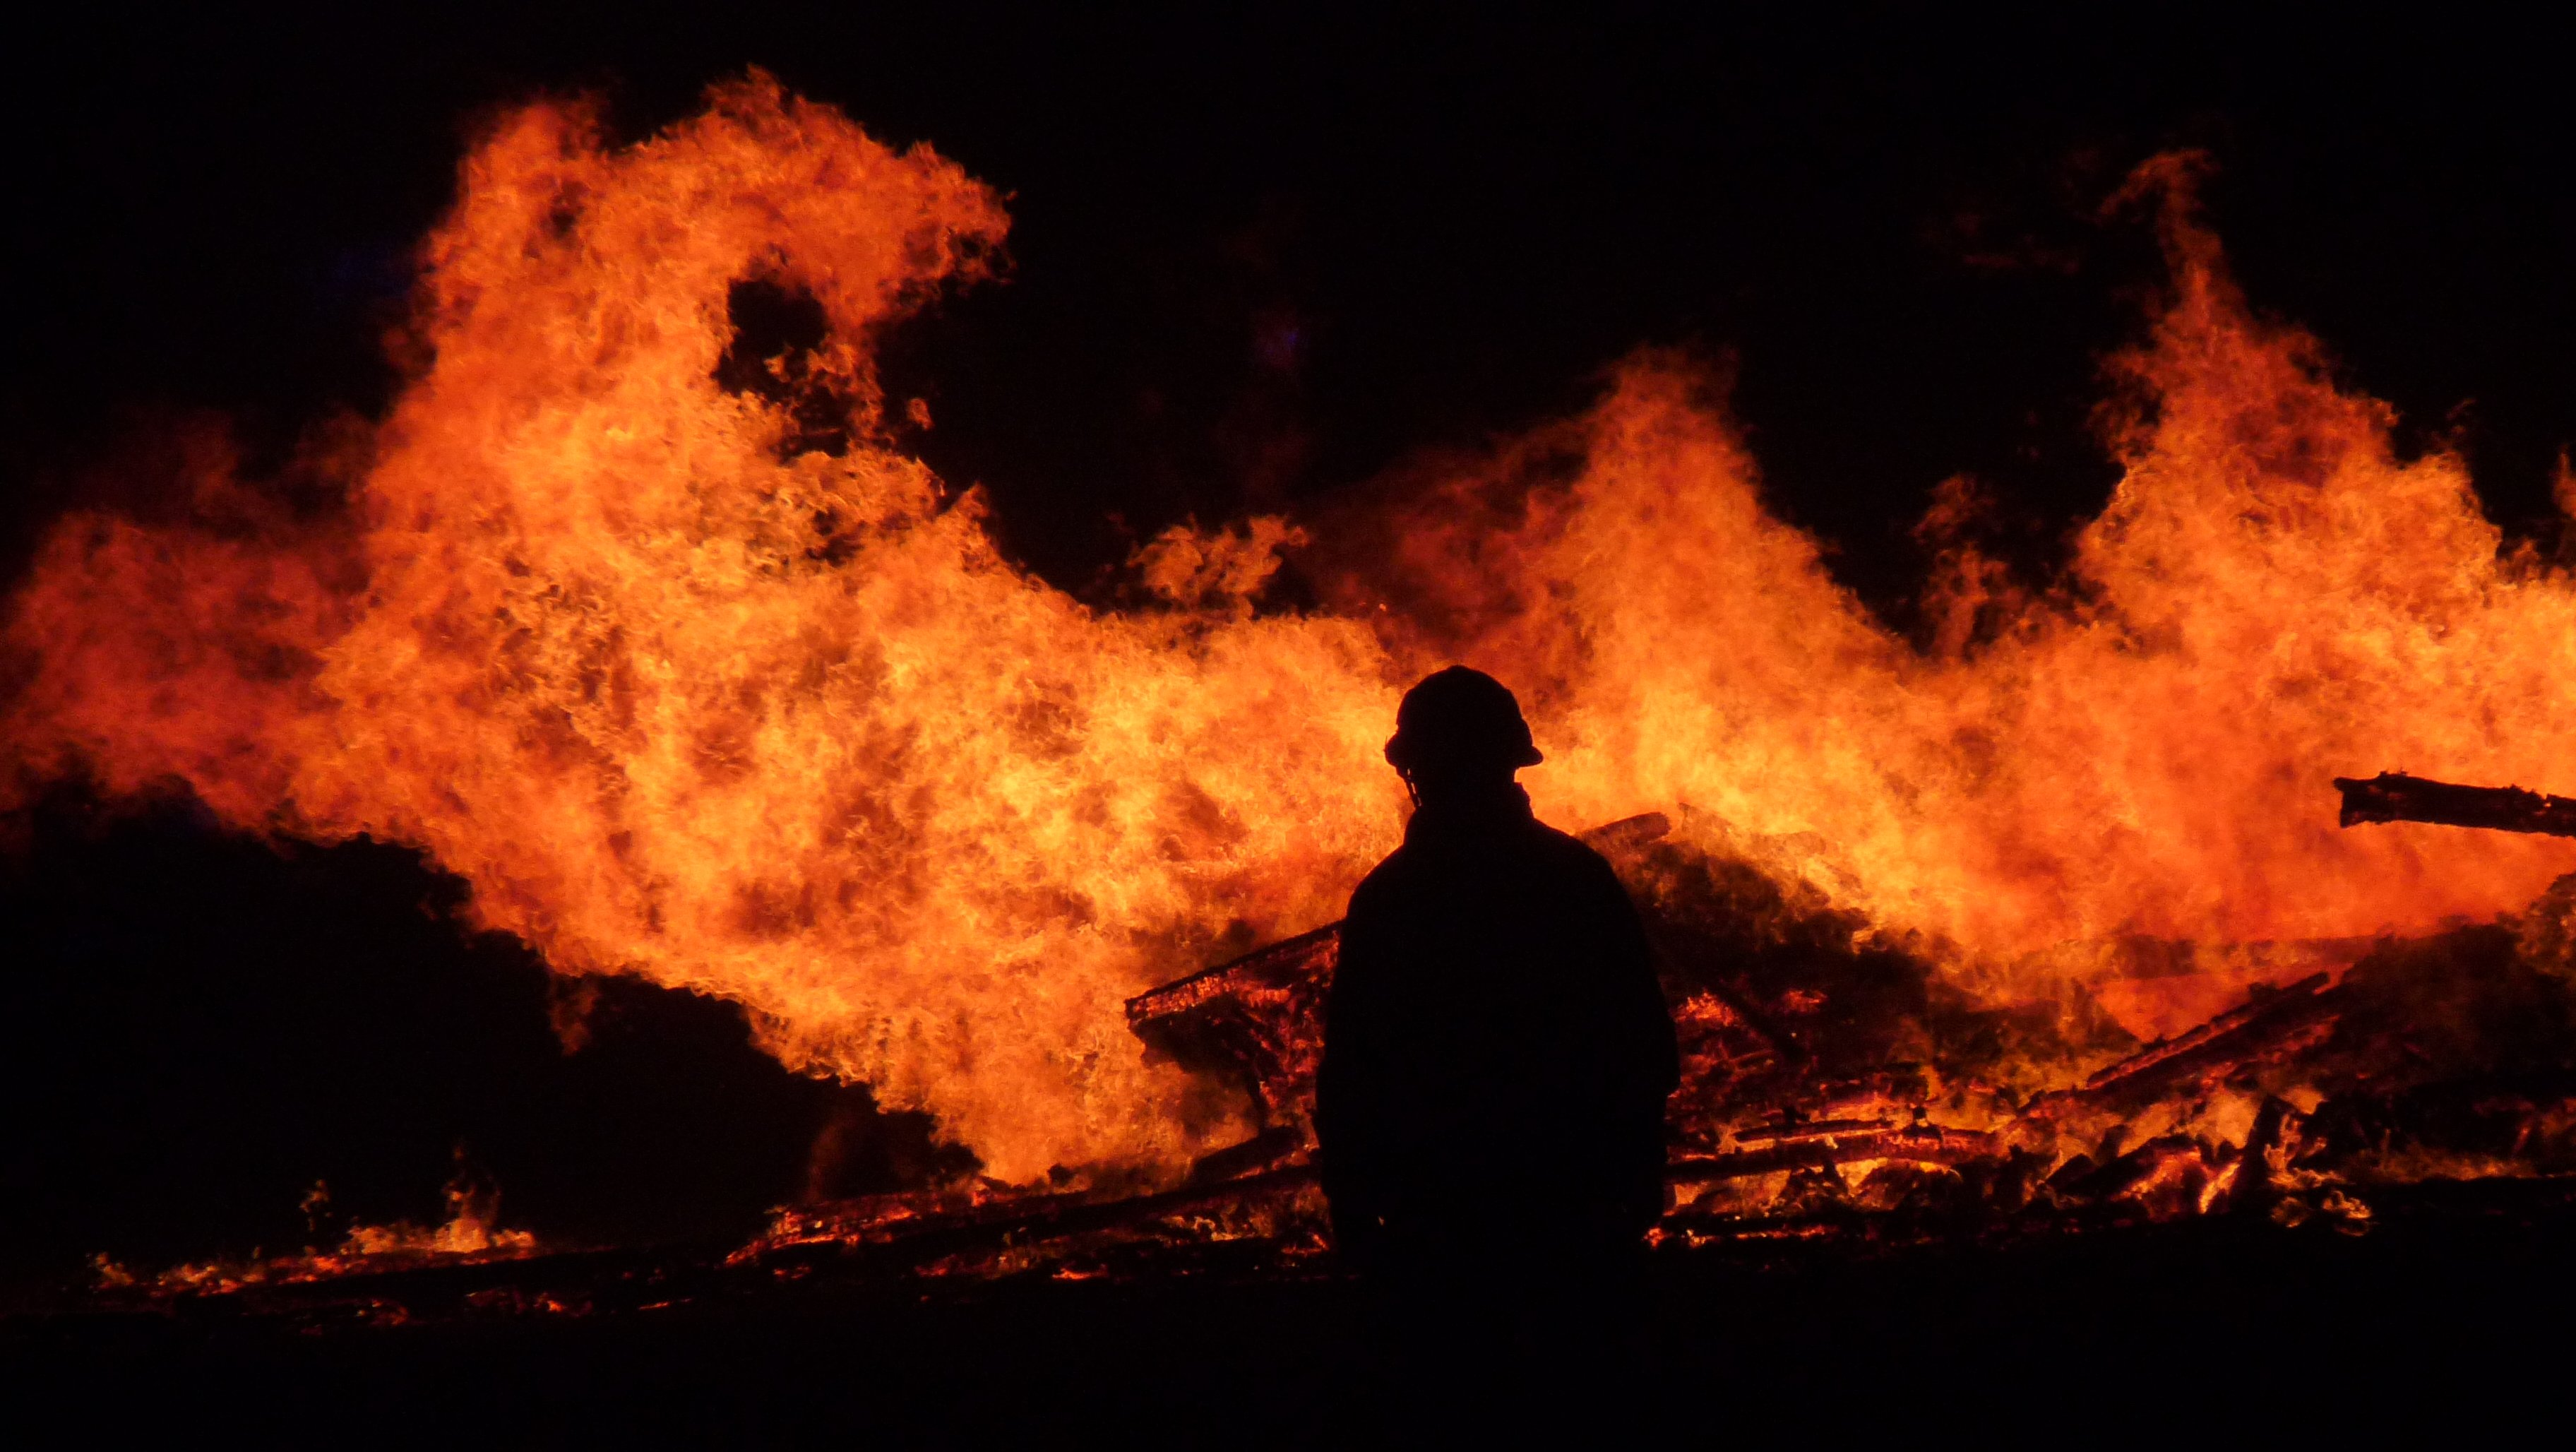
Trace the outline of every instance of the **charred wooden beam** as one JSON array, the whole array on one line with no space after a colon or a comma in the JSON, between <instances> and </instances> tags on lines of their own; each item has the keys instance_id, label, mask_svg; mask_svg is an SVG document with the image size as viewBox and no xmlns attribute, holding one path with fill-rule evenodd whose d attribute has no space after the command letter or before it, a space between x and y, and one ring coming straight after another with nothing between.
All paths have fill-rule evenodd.
<instances>
[{"instance_id":1,"label":"charred wooden beam","mask_svg":"<svg viewBox=\"0 0 2576 1452\"><path fill-rule=\"evenodd\" d=\"M1870 1160L1901 1160L1915 1163L1955 1165L1998 1156L2005 1148L1996 1135L1980 1131L1915 1126L1904 1128L1878 1128L1772 1140L1714 1155L1676 1157L1667 1167L1666 1179L1673 1184L1703 1184L1802 1167Z\"/></svg>"},{"instance_id":2,"label":"charred wooden beam","mask_svg":"<svg viewBox=\"0 0 2576 1452\"><path fill-rule=\"evenodd\" d=\"M2576 837L2576 798L2550 796L2517 787L2475 787L2430 780L2396 772L2385 772L2371 779L2335 778L2334 783L2343 797L2339 821L2342 826L2403 821Z\"/></svg>"},{"instance_id":3,"label":"charred wooden beam","mask_svg":"<svg viewBox=\"0 0 2576 1452\"><path fill-rule=\"evenodd\" d=\"M1304 980L1328 972L1338 958L1339 920L1162 986L1126 1001L1125 1010L1131 1027L1143 1032L1147 1025L1198 1009L1216 999L1251 990L1285 990Z\"/></svg>"},{"instance_id":4,"label":"charred wooden beam","mask_svg":"<svg viewBox=\"0 0 2576 1452\"><path fill-rule=\"evenodd\" d=\"M729 1264L766 1266L813 1258L855 1255L872 1260L908 1265L962 1252L1043 1241L1131 1225L1258 1195L1300 1192L1318 1181L1318 1171L1311 1164L1293 1164L1220 1182L1195 1182L1157 1193L1123 1195L1079 1192L1002 1199L951 1212L871 1222L859 1214L840 1219L828 1211L801 1213L732 1255Z\"/></svg>"},{"instance_id":5,"label":"charred wooden beam","mask_svg":"<svg viewBox=\"0 0 2576 1452\"><path fill-rule=\"evenodd\" d=\"M1846 1137L1894 1128L1893 1121L1883 1118L1837 1119L1803 1119L1792 1109L1780 1111L1773 1126L1764 1128L1736 1130L1732 1136L1737 1144L1748 1147L1760 1144L1784 1144Z\"/></svg>"},{"instance_id":6,"label":"charred wooden beam","mask_svg":"<svg viewBox=\"0 0 2576 1452\"><path fill-rule=\"evenodd\" d=\"M2225 1208L2233 1214L2258 1216L2268 1213L2279 1198L2279 1187L2273 1175L2272 1155L2283 1143L2287 1128L2298 1112L2279 1096L2267 1096L2258 1111L2238 1160L2234 1182L2229 1189Z\"/></svg>"},{"instance_id":7,"label":"charred wooden beam","mask_svg":"<svg viewBox=\"0 0 2576 1452\"><path fill-rule=\"evenodd\" d=\"M2108 1089L2142 1079L2165 1080L2174 1070L2190 1068L2260 1038L2255 1030L2282 1026L2294 1020L2298 1009L2314 1005L2329 981L2326 973L2320 972L2278 989L2260 985L2245 1002L2170 1040L2163 1040L2087 1078L2086 1091Z\"/></svg>"},{"instance_id":8,"label":"charred wooden beam","mask_svg":"<svg viewBox=\"0 0 2576 1452\"><path fill-rule=\"evenodd\" d=\"M2283 987L2256 985L2246 1002L2172 1039L2157 1041L2136 1054L2096 1072L2079 1088L2037 1096L2025 1113L2046 1118L2072 1109L2133 1107L2167 1096L2189 1082L2216 1078L2275 1049L2306 1030L2333 1018L2343 1005L2340 993L2329 986L2329 974L2320 972Z\"/></svg>"},{"instance_id":9,"label":"charred wooden beam","mask_svg":"<svg viewBox=\"0 0 2576 1452\"><path fill-rule=\"evenodd\" d=\"M2190 1135L2176 1133L2160 1136L2123 1151L2119 1149L2116 1132L2098 1155L2078 1155L2059 1167L2045 1182L2048 1188L2062 1196L2091 1200L2108 1200L2131 1192L2142 1184L2160 1177L2177 1164L2185 1164L2204 1186L2210 1169L2206 1147Z\"/></svg>"},{"instance_id":10,"label":"charred wooden beam","mask_svg":"<svg viewBox=\"0 0 2576 1452\"><path fill-rule=\"evenodd\" d=\"M1307 1153L1308 1140L1300 1125L1272 1125L1242 1142L1198 1156L1191 1166L1189 1182L1196 1186L1240 1179L1285 1165Z\"/></svg>"}]
</instances>

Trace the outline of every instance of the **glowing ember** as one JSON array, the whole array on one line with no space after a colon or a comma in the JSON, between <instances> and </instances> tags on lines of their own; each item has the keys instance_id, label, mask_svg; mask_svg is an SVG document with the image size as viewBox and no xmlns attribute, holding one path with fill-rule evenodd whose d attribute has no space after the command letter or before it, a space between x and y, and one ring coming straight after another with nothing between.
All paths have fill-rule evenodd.
<instances>
[{"instance_id":1,"label":"glowing ember","mask_svg":"<svg viewBox=\"0 0 2576 1452\"><path fill-rule=\"evenodd\" d=\"M1528 778L1543 816L1573 827L1666 810L1678 845L1744 859L1864 920L1991 1002L2091 993L2141 1036L2175 1030L2342 951L2295 946L2519 909L2576 861L2576 844L2398 826L2339 833L2327 782L2392 768L2549 787L2575 705L2576 582L2501 548L2456 458L2397 459L2386 408L2333 390L2307 337L2253 319L2186 205L2183 160L2151 164L2138 186L2165 190L2174 297L2147 345L2122 361L2124 480L2057 591L2022 593L1964 545L1933 588L1953 627L1928 656L1877 624L1822 569L1815 544L1762 511L1752 459L1687 367L1641 356L1590 415L1524 440L1317 549L1341 614L1256 615L1251 603L1297 535L1279 521L1163 537L1136 562L1162 608L1089 610L997 556L976 493L953 493L890 442L867 348L873 331L980 266L1006 225L995 196L925 148L898 154L756 75L665 136L613 150L580 107L538 104L502 124L467 160L457 209L428 242L410 385L384 423L299 465L345 485L350 507L321 521L283 517L207 454L185 526L76 515L59 525L6 621L19 679L5 714L20 786L79 771L127 794L177 781L244 830L416 843L473 884L476 920L526 937L564 974L628 973L741 1001L786 1063L870 1082L887 1106L929 1109L1003 1181L1030 1182L1056 1164L1166 1169L1244 1134L1243 1108L1144 1058L1121 1000L1236 951L1324 923L1399 829L1399 792L1378 758L1398 686L1442 658L1468 657L1521 689L1551 760ZM727 299L747 280L811 296L830 326L820 346L735 375ZM2180 972L2127 977L2115 940L2142 935L2189 944ZM2176 1157L2155 1182L2185 1199L2225 1189Z\"/></svg>"},{"instance_id":2,"label":"glowing ember","mask_svg":"<svg viewBox=\"0 0 2576 1452\"><path fill-rule=\"evenodd\" d=\"M496 1226L497 1192L488 1184L461 1173L445 1190L449 1219L434 1228L401 1221L387 1225L351 1224L336 1249L306 1248L301 1254L216 1260L184 1264L144 1277L104 1255L91 1260L97 1290L106 1294L133 1293L162 1298L208 1294L229 1294L253 1287L294 1285L345 1276L394 1272L426 1266L485 1265L526 1259L540 1253L536 1238L528 1231L503 1229ZM317 1220L328 1206L328 1188L318 1183L304 1201L307 1215Z\"/></svg>"}]
</instances>

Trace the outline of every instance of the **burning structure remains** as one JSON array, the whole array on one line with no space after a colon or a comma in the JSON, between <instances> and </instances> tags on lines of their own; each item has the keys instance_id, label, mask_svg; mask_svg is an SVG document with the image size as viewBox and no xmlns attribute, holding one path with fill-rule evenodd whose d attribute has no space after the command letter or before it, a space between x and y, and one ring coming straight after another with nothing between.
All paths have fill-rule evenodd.
<instances>
[{"instance_id":1,"label":"burning structure remains","mask_svg":"<svg viewBox=\"0 0 2576 1452\"><path fill-rule=\"evenodd\" d=\"M2141 1044L2110 1023L1995 1010L1939 988L1935 969L1894 949L1857 947L1853 925L1816 900L1800 905L1753 869L1673 847L1666 819L1650 814L1587 833L1653 911L1667 985L1685 1032L1686 1080L1675 1100L1670 1209L1656 1237L1681 1246L1742 1237L2030 1233L2223 1215L2364 1229L2376 1200L2415 1207L2426 1183L2510 1179L2534 1209L2565 1199L2576 1164L2576 1028L2564 920L2576 903L2573 877L2516 920L2416 940L2292 944L2275 961L2327 966L2273 985L2182 1033ZM752 1255L921 1234L943 1249L972 1224L1002 1230L991 1251L1017 1266L1098 1264L1114 1245L1223 1233L1267 1238L1291 1254L1321 1243L1316 1206L1292 1193L1311 1186L1313 1076L1337 942L1330 925L1137 997L1127 1011L1144 1041L1196 1070L1234 1079L1257 1108L1258 1133L1199 1159L1181 1189L1130 1199L1085 1196L1026 1212L1004 1205L909 1226L893 1206L857 1205L789 1213ZM2068 1086L2016 1093L2015 1071L2099 1062ZM2124 944L2140 963L2187 957L2170 944Z\"/></svg>"},{"instance_id":2,"label":"burning structure remains","mask_svg":"<svg viewBox=\"0 0 2576 1452\"><path fill-rule=\"evenodd\" d=\"M583 106L541 103L501 121L467 159L456 209L426 245L407 390L379 425L321 433L291 468L336 503L290 511L217 446L190 454L186 520L79 513L58 524L8 610L10 790L81 775L113 794L184 790L239 831L413 844L470 884L473 921L523 938L566 978L624 974L741 1003L778 1060L931 1116L976 1169L882 1197L791 1206L755 1241L639 1266L609 1250L544 1257L467 1193L449 1230L358 1235L345 1250L154 1277L111 1272L111 1293L575 1310L846 1266L1081 1275L1138 1264L1309 1265L1324 1246L1310 1163L1318 1010L1336 958L1331 918L1402 815L1377 754L1399 686L1439 660L1474 659L1522 690L1550 758L1529 783L1544 817L1586 823L1649 918L1684 1044L1662 1242L1986 1234L2221 1216L2356 1229L2465 1182L2546 1199L2576 1167L2576 860L2562 800L2479 795L2399 776L2346 782L2345 832L2325 818L2324 782L2395 759L2487 779L2545 780L2576 711L2576 583L2560 565L2503 550L2454 456L2399 457L2387 408L2335 389L2308 338L2252 314L2191 207L2191 157L2149 162L2130 191L2160 214L2172 283L2147 340L2118 362L2117 493L2047 589L2016 583L1937 510L1928 642L1886 629L1826 574L1815 542L1765 511L1748 449L1687 361L1638 355L1590 412L1455 465L1325 532L1274 518L1167 531L1136 551L1123 605L1077 602L1002 557L976 490L954 490L900 445L929 407L886 396L868 348L890 322L990 268L1007 223L998 196L923 146L899 153L759 76L718 88L704 116L620 148ZM810 303L823 330L772 350L735 324L746 287ZM1264 593L1291 566L1315 603L1289 610ZM2470 840L2428 822L2515 829Z\"/></svg>"}]
</instances>

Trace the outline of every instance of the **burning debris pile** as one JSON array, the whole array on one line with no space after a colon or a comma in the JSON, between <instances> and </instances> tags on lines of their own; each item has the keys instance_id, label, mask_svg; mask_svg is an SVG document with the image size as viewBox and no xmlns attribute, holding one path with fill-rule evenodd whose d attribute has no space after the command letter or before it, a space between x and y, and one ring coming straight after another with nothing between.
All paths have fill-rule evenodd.
<instances>
[{"instance_id":1,"label":"burning debris pile","mask_svg":"<svg viewBox=\"0 0 2576 1452\"><path fill-rule=\"evenodd\" d=\"M2576 728L2576 576L2503 543L2456 456L2401 457L2386 407L2335 388L2313 338L2257 317L2190 208L2190 157L2151 160L2130 191L2160 203L2172 286L2105 414L2122 482L2046 586L2014 584L1935 501L1928 646L1876 620L1765 502L1753 457L1701 371L1651 352L1628 360L1594 409L1397 488L1324 540L1276 518L1166 530L1131 559L1134 609L1086 604L1006 559L975 490L954 490L901 445L929 408L887 397L868 345L950 283L987 278L1007 224L1000 196L924 146L898 152L759 75L714 89L707 113L633 145L612 145L595 108L545 102L501 120L465 161L456 209L424 245L405 392L366 437L331 435L293 465L345 508L288 511L223 448L188 454L185 518L66 517L6 609L0 807L68 777L121 797L180 788L232 829L329 843L365 836L414 847L470 884L472 925L517 935L566 976L622 974L739 1003L776 1059L927 1117L989 1177L783 1213L768 1236L699 1257L713 1278L799 1275L836 1259L965 1272L1219 1253L1295 1263L1320 1248L1309 1107L1334 930L1317 928L1395 838L1401 801L1378 756L1398 686L1443 661L1474 660L1520 689L1550 758L1529 786L1544 819L1617 822L1592 834L1650 918L1687 1061L1673 1116L1671 1243L1852 1225L1972 1231L2237 1214L2355 1222L2425 1180L2558 1174L2570 1164L2572 903L2566 803L2390 778L2347 784L2346 823L2405 817L2519 830L2467 844L2419 825L2343 833L2285 796L2328 772L2395 758L2498 779L2540 779ZM746 287L810 302L821 334L759 359L733 316ZM1293 564L1311 609L1263 595Z\"/></svg>"},{"instance_id":2,"label":"burning debris pile","mask_svg":"<svg viewBox=\"0 0 2576 1452\"><path fill-rule=\"evenodd\" d=\"M1674 1101L1665 1242L1862 1231L1877 1237L2050 1232L2225 1214L2362 1226L2375 1199L2427 1183L2576 1175L2576 981L2570 951L2575 876L2516 918L2415 939L2297 945L2280 958L2332 965L2279 984L2256 983L2245 1000L2181 1034L2140 1044L2107 1019L2052 1004L1992 1010L1944 988L1937 969L1817 902L1800 902L1744 863L1715 860L1668 840L1668 820L1650 814L1585 834L1618 867L1652 922L1685 1043L1685 1081ZM920 1224L875 1206L789 1215L755 1257L826 1240L889 1244L919 1233L933 1246L977 1223L1011 1227L1010 1266L1100 1264L1120 1229L1135 1243L1174 1240L1174 1217L1226 1238L1267 1237L1293 1255L1321 1243L1312 1183L1311 1106L1323 1001L1336 961L1335 929L1326 926L1131 1000L1135 1031L1162 1054L1236 1083L1257 1108L1257 1133L1199 1159L1185 1186L1125 1201L1085 1196L1027 1209L1004 1202ZM2018 1092L2034 1070L2065 1073L2066 1086Z\"/></svg>"},{"instance_id":3,"label":"burning debris pile","mask_svg":"<svg viewBox=\"0 0 2576 1452\"><path fill-rule=\"evenodd\" d=\"M1583 834L1614 863L1649 915L1684 1041L1685 1081L1674 1099L1666 1242L1853 1230L1909 1236L2084 1228L2223 1214L2365 1225L2373 1197L2432 1181L2576 1177L2576 875L2517 917L2418 939L2293 945L2278 958L2331 965L2281 983L2256 983L2245 1000L2185 1032L2141 1044L2110 1021L2050 1002L1997 1011L1944 987L1938 970L1818 901L1801 901L1745 862L1715 859L1669 840L1670 820L1650 813ZM1266 1240L1291 1257L1321 1247L1311 1114L1323 1008L1338 954L1330 924L1130 1000L1130 1023L1156 1052L1234 1084L1254 1107L1255 1133L1198 1159L1184 1186L1129 1198L1089 1194L931 1210L936 1197L792 1212L747 1257L910 1243L927 1253L984 1240L987 1254L922 1262L955 1270L1108 1264L1111 1250L1210 1238ZM2080 1079L2018 1095L2027 1074L2054 1069Z\"/></svg>"},{"instance_id":4,"label":"burning debris pile","mask_svg":"<svg viewBox=\"0 0 2576 1452\"><path fill-rule=\"evenodd\" d=\"M2433 1182L2576 1177L2576 875L2562 879L2522 915L2414 940L2306 942L2258 958L2322 966L2288 981L2255 982L2242 1002L2174 1036L2140 1044L2107 1017L2053 1002L1993 1010L1948 987L1936 964L1876 939L1866 923L1753 867L1671 842L1667 816L1646 813L1586 832L1648 913L1685 1053L1685 1080L1672 1101L1671 1206L1658 1237L1676 1243L1866 1229L1877 1236L1982 1236L2232 1215L2365 1226L2372 1198ZM788 1212L746 1258L908 1245L926 1270L1098 1266L1200 1241L1259 1241L1291 1260L1322 1248L1325 1227L1314 1191L1314 1077L1338 946L1334 923L1128 1000L1128 1023L1159 1055L1229 1084L1251 1104L1256 1133L1196 1160L1180 1188L967 1201L930 1194ZM2368 821L2440 821L2559 800L2390 776ZM2132 942L2130 959L2174 958L2174 945ZM2022 1093L2036 1073L2068 1075L2072 1083ZM2475 824L2575 835L2515 819Z\"/></svg>"},{"instance_id":5,"label":"burning debris pile","mask_svg":"<svg viewBox=\"0 0 2576 1452\"><path fill-rule=\"evenodd\" d=\"M1793 1240L1870 1246L2054 1235L2222 1216L2361 1233L2379 1213L2447 1195L2485 1214L2576 1209L2576 874L2521 914L2418 938L2285 946L2274 961L2328 966L2271 984L2187 1031L2141 1044L2106 1015L2058 999L1999 1009L1959 992L1931 960L1753 866L1676 841L1669 817L1649 813L1583 834L1613 862L1646 913L1684 1044L1685 1080L1672 1102L1668 1210L1654 1238L1670 1251ZM356 1228L338 1250L137 1275L102 1263L97 1292L110 1305L222 1296L264 1313L386 1322L443 1314L575 1314L738 1294L784 1281L1330 1273L1311 1114L1324 1000L1337 962L1337 925L1327 925L1131 999L1129 1021L1150 1051L1231 1089L1251 1107L1246 1138L1203 1155L1180 1177L1103 1169L1024 1186L975 1177L916 1190L784 1209L746 1245L543 1254L527 1235L493 1228L488 1194L451 1189L455 1218L438 1230ZM2173 945L2128 944L2127 957L2150 969Z\"/></svg>"}]
</instances>

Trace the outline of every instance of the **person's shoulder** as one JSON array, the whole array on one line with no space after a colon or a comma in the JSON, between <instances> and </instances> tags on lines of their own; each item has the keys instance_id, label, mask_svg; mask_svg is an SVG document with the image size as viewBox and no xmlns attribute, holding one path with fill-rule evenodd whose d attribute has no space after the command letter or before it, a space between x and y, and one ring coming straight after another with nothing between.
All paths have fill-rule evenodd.
<instances>
[{"instance_id":1,"label":"person's shoulder","mask_svg":"<svg viewBox=\"0 0 2576 1452\"><path fill-rule=\"evenodd\" d=\"M1413 874L1413 863L1407 848L1399 846L1364 876L1352 894L1349 910L1359 914L1371 904L1402 892L1407 881Z\"/></svg>"},{"instance_id":2,"label":"person's shoulder","mask_svg":"<svg viewBox=\"0 0 2576 1452\"><path fill-rule=\"evenodd\" d=\"M1607 859L1578 837L1541 822L1536 824L1539 850L1553 858L1586 871L1595 871L1606 874L1612 872Z\"/></svg>"},{"instance_id":3,"label":"person's shoulder","mask_svg":"<svg viewBox=\"0 0 2576 1452\"><path fill-rule=\"evenodd\" d=\"M1625 902L1627 890L1608 860L1598 851L1577 837L1541 823L1538 850L1558 880L1571 884L1580 883L1586 895L1615 894Z\"/></svg>"}]
</instances>

